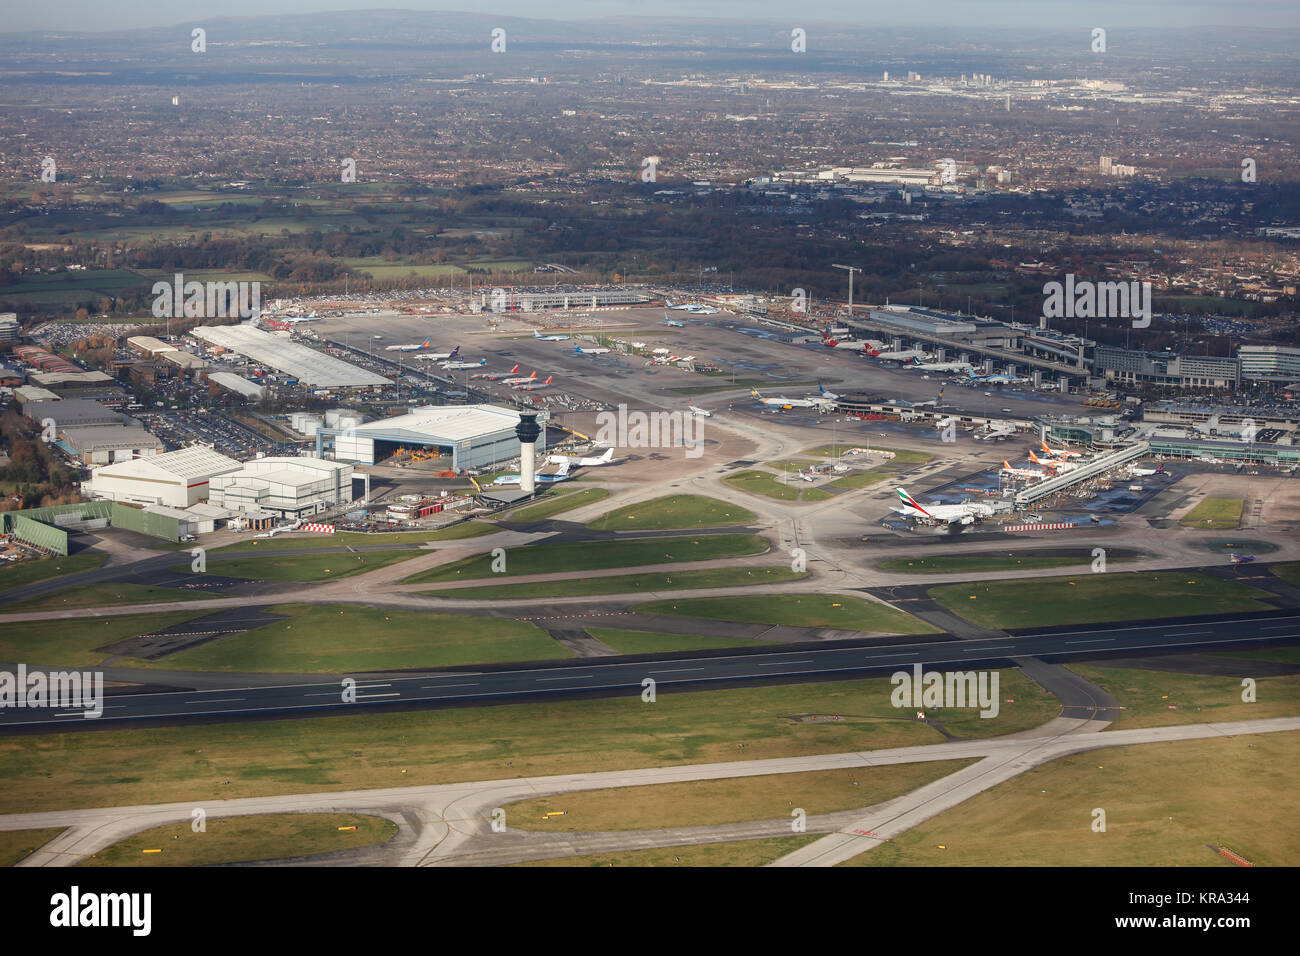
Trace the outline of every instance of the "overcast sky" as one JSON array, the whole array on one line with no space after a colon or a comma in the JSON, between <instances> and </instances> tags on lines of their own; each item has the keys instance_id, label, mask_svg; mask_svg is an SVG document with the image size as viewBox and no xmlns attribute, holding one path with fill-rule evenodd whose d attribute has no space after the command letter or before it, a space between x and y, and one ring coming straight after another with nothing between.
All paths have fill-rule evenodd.
<instances>
[{"instance_id":1,"label":"overcast sky","mask_svg":"<svg viewBox=\"0 0 1300 956\"><path fill-rule=\"evenodd\" d=\"M924 0L909 4L876 0L546 0L431 0L124 0L41 0L37 2L0 1L0 31L50 30L92 31L161 26L225 16L256 16L364 9L460 10L516 16L567 19L630 15L660 17L705 17L810 22L842 21L896 25L1046 27L1075 25L1082 19L1103 28L1220 25L1271 30L1300 27L1299 0L1022 0Z\"/></svg>"}]
</instances>

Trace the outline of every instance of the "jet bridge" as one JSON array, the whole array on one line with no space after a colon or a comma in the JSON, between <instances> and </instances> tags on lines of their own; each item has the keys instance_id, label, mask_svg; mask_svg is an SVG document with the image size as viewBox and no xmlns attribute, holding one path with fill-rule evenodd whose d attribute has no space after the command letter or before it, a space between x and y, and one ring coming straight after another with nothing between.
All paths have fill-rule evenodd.
<instances>
[{"instance_id":1,"label":"jet bridge","mask_svg":"<svg viewBox=\"0 0 1300 956\"><path fill-rule=\"evenodd\" d=\"M1148 442L1138 442L1080 465L1075 469L1040 482L1017 493L1014 500L1017 507L1023 507L1124 464L1149 454L1150 446Z\"/></svg>"}]
</instances>

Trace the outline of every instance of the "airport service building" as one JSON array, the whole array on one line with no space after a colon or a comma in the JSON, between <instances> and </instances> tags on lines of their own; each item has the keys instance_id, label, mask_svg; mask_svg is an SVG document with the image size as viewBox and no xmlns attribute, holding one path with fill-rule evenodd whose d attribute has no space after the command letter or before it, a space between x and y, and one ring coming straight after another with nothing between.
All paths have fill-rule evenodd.
<instances>
[{"instance_id":1,"label":"airport service building","mask_svg":"<svg viewBox=\"0 0 1300 956\"><path fill-rule=\"evenodd\" d=\"M521 419L517 410L481 403L480 405L430 406L414 409L405 414L348 428L320 428L316 433L318 458L330 447L336 460L372 465L383 461L401 450L433 452L443 468L454 470L490 468L520 457L520 443L514 429ZM538 424L544 424L548 414L544 410L538 414ZM538 440L538 453L544 450L545 434Z\"/></svg>"},{"instance_id":2,"label":"airport service building","mask_svg":"<svg viewBox=\"0 0 1300 956\"><path fill-rule=\"evenodd\" d=\"M353 500L353 465L315 458L268 456L247 461L240 470L214 477L210 483L209 504L229 511L262 514L269 513L290 521L311 516Z\"/></svg>"}]
</instances>

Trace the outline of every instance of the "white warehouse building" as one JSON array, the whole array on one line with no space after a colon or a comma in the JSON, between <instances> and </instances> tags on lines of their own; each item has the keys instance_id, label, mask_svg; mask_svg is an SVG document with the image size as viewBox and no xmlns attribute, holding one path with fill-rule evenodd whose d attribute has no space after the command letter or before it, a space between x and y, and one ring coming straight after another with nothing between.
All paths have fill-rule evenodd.
<instances>
[{"instance_id":1,"label":"white warehouse building","mask_svg":"<svg viewBox=\"0 0 1300 956\"><path fill-rule=\"evenodd\" d=\"M212 480L209 501L211 505L237 512L271 513L290 521L308 517L353 500L353 464L306 457L265 457L250 460L238 471L221 475Z\"/></svg>"},{"instance_id":2,"label":"white warehouse building","mask_svg":"<svg viewBox=\"0 0 1300 956\"><path fill-rule=\"evenodd\" d=\"M520 420L520 411L493 405L474 405L430 406L416 408L405 414L351 427L329 427L328 422L316 431L317 455L322 456L328 443L332 447L335 459L370 465L385 460L401 448L436 450L445 467L456 470L490 468L520 456L520 443L514 431ZM537 412L537 422L544 427L549 416L544 410ZM546 450L544 430L536 445L539 454Z\"/></svg>"},{"instance_id":3,"label":"white warehouse building","mask_svg":"<svg viewBox=\"0 0 1300 956\"><path fill-rule=\"evenodd\" d=\"M192 446L175 451L102 466L93 471L90 479L82 485L84 494L92 498L144 505L158 505L181 510L208 498L210 483L214 477L239 471L242 466L239 462L203 446Z\"/></svg>"}]
</instances>

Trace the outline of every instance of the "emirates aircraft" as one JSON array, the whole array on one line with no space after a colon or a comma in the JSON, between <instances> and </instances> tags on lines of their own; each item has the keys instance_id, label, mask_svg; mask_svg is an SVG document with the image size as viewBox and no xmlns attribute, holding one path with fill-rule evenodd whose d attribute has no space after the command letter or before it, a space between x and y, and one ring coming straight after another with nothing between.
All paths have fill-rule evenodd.
<instances>
[{"instance_id":1,"label":"emirates aircraft","mask_svg":"<svg viewBox=\"0 0 1300 956\"><path fill-rule=\"evenodd\" d=\"M991 506L979 503L965 503L954 505L932 504L923 506L917 502L903 488L897 488L896 492L904 507L890 509L896 513L909 517L922 517L951 525L955 524L968 526L985 517L990 517L993 513Z\"/></svg>"}]
</instances>

